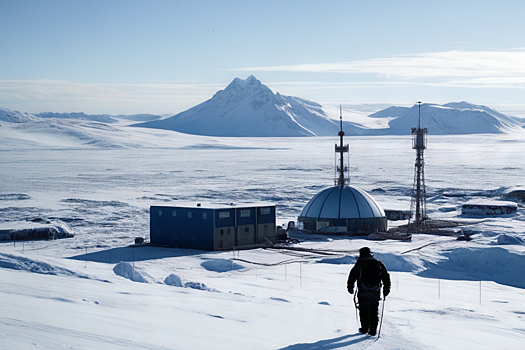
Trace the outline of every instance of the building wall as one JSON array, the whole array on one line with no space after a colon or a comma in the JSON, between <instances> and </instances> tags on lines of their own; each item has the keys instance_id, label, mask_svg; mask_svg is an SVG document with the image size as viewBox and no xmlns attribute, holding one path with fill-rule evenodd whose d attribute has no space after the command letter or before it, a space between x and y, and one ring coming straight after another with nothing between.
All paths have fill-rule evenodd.
<instances>
[{"instance_id":1,"label":"building wall","mask_svg":"<svg viewBox=\"0 0 525 350\"><path fill-rule=\"evenodd\" d=\"M150 242L155 245L211 250L229 249L238 246L246 246L275 240L275 206L256 207L206 208L196 207L192 208L160 206L150 206Z\"/></svg>"},{"instance_id":2,"label":"building wall","mask_svg":"<svg viewBox=\"0 0 525 350\"><path fill-rule=\"evenodd\" d=\"M257 243L264 243L268 241L273 242L275 241L276 231L276 214L274 206L269 206L267 207L261 207L257 208Z\"/></svg>"},{"instance_id":3,"label":"building wall","mask_svg":"<svg viewBox=\"0 0 525 350\"><path fill-rule=\"evenodd\" d=\"M368 234L378 232L386 232L388 223L386 217L368 218L340 219L320 219L299 217L299 221L303 223L303 229L309 231L316 231L323 228L334 226L346 227L346 233L352 234L357 233Z\"/></svg>"},{"instance_id":4,"label":"building wall","mask_svg":"<svg viewBox=\"0 0 525 350\"><path fill-rule=\"evenodd\" d=\"M236 246L252 245L256 243L256 235L255 231L256 227L256 210L255 206L250 208L236 208L237 226Z\"/></svg>"},{"instance_id":5,"label":"building wall","mask_svg":"<svg viewBox=\"0 0 525 350\"><path fill-rule=\"evenodd\" d=\"M235 240L235 208L227 209L218 209L214 211L214 249L226 249L234 247L236 245Z\"/></svg>"},{"instance_id":6,"label":"building wall","mask_svg":"<svg viewBox=\"0 0 525 350\"><path fill-rule=\"evenodd\" d=\"M150 208L150 242L155 245L181 247L210 250L214 249L213 233L213 210L202 208L187 208L156 206Z\"/></svg>"}]
</instances>

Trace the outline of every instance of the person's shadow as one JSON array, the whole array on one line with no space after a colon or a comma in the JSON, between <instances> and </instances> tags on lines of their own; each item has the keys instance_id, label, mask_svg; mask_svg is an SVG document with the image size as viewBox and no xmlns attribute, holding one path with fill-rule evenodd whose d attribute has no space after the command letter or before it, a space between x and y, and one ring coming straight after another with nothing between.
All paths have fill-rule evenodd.
<instances>
[{"instance_id":1,"label":"person's shadow","mask_svg":"<svg viewBox=\"0 0 525 350\"><path fill-rule=\"evenodd\" d=\"M302 343L286 346L278 350L320 350L339 349L359 343L371 338L367 337L360 333L355 333L331 339L323 340L318 341L314 343Z\"/></svg>"}]
</instances>

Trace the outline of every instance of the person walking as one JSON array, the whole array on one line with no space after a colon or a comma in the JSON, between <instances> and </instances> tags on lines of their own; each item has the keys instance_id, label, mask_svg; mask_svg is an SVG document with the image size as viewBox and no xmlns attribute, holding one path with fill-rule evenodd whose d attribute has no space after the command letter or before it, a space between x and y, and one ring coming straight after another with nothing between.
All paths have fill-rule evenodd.
<instances>
[{"instance_id":1,"label":"person walking","mask_svg":"<svg viewBox=\"0 0 525 350\"><path fill-rule=\"evenodd\" d=\"M361 327L359 330L363 335L367 333L372 336L377 334L379 301L381 300L381 288L382 286L384 299L390 292L391 285L390 276L385 266L381 261L374 258L368 247L364 247L359 250L359 257L354 266L350 272L347 283L347 289L350 294L354 294L354 286L357 281L357 293L358 305Z\"/></svg>"}]
</instances>

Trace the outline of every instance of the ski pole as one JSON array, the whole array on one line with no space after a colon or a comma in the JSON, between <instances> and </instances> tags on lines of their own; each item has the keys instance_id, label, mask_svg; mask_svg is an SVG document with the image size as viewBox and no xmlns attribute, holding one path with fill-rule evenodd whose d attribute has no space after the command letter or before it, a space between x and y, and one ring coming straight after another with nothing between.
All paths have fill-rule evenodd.
<instances>
[{"instance_id":1,"label":"ski pole","mask_svg":"<svg viewBox=\"0 0 525 350\"><path fill-rule=\"evenodd\" d=\"M359 325L360 321L358 315L358 309L359 307L357 301L357 289L354 294L354 295L353 299L356 313L356 319Z\"/></svg>"},{"instance_id":2,"label":"ski pole","mask_svg":"<svg viewBox=\"0 0 525 350\"><path fill-rule=\"evenodd\" d=\"M384 297L383 300L382 306L381 317L379 329L378 334L378 338L380 337L381 329L383 320L384 310L384 306L386 301L386 297Z\"/></svg>"}]
</instances>

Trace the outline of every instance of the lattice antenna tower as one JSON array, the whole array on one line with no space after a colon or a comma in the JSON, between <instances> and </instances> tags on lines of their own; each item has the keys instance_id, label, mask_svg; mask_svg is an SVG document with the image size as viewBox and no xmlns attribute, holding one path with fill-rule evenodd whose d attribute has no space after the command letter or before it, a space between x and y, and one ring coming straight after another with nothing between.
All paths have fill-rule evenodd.
<instances>
[{"instance_id":1,"label":"lattice antenna tower","mask_svg":"<svg viewBox=\"0 0 525 350\"><path fill-rule=\"evenodd\" d=\"M416 150L416 156L414 178L414 183L413 185L409 219L408 224L408 230L417 231L422 231L428 228L426 205L426 191L424 175L424 167L425 163L424 158L424 151L426 148L426 142L427 128L421 128L421 103L419 100L419 113L418 128L412 128L413 146L412 148Z\"/></svg>"},{"instance_id":2,"label":"lattice antenna tower","mask_svg":"<svg viewBox=\"0 0 525 350\"><path fill-rule=\"evenodd\" d=\"M345 134L343 130L342 115L342 107L340 104L340 130L338 134L340 138L340 143L335 145L336 160L335 171L335 185L343 187L350 182L349 173L349 156L347 156L345 163L345 159L344 154L349 152L349 144L343 145L343 138Z\"/></svg>"}]
</instances>

